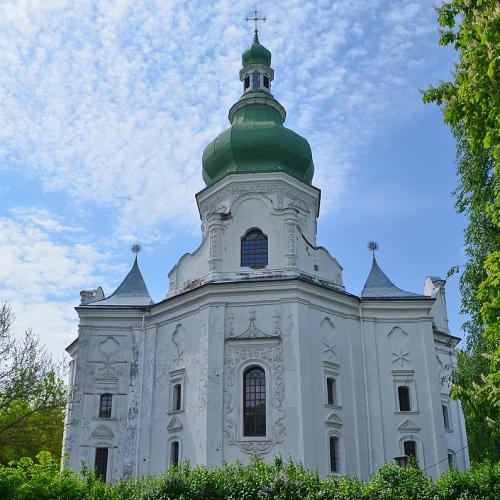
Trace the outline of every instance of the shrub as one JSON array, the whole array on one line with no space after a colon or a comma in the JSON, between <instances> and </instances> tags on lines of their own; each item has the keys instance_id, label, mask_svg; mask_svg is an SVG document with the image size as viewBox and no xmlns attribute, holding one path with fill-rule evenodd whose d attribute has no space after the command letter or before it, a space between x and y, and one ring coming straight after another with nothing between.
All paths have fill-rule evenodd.
<instances>
[{"instance_id":1,"label":"shrub","mask_svg":"<svg viewBox=\"0 0 500 500\"><path fill-rule=\"evenodd\" d=\"M355 478L329 476L321 480L318 473L292 461L285 461L278 455L271 464L255 459L248 466L237 462L225 464L219 468L200 466L193 467L187 462L171 467L161 476L145 476L132 480L125 480L115 484L103 484L96 476L94 471L83 465L81 477L69 470L60 471L58 462L47 452L41 452L34 461L26 457L7 466L0 466L0 498L7 500L49 499L74 500L134 500L172 499L188 500L209 499L213 500L224 499L242 500L253 499L321 500L336 499L434 499L500 499L500 464L483 463L463 472L454 469L440 476L435 482L425 475L415 462L404 468L391 464L384 465L364 483Z\"/></svg>"}]
</instances>

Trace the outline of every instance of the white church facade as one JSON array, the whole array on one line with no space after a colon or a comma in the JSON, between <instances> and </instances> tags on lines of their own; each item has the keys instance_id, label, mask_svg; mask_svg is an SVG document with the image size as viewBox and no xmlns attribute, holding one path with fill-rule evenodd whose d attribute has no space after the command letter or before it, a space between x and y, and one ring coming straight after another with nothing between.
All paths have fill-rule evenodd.
<instances>
[{"instance_id":1,"label":"white church facade","mask_svg":"<svg viewBox=\"0 0 500 500\"><path fill-rule=\"evenodd\" d=\"M256 32L252 46L243 53L243 67L240 73L245 92L228 113L231 126L207 146L203 156L203 175L207 187L196 195L202 226L202 244L192 253L183 255L169 274L169 289L165 300L153 304L135 258L131 271L113 294L106 298L101 288L82 292L80 305L76 309L80 320L78 337L69 347L71 397L66 416L63 452L67 466L78 470L84 461L109 482L144 474L160 474L171 464L187 459L193 464L222 465L226 460L248 462L253 455L270 461L277 452L318 470L322 476L333 473L364 478L401 454L414 455L427 473L434 476L452 466L462 469L468 466L464 420L459 401L450 400L446 375L455 362L454 348L459 340L448 331L444 279L427 277L422 295L399 290L374 261L361 296L348 292L343 285L341 264L315 241L321 192L311 184L314 169L308 141L283 126L285 111L271 93L271 53L259 43Z\"/></svg>"}]
</instances>

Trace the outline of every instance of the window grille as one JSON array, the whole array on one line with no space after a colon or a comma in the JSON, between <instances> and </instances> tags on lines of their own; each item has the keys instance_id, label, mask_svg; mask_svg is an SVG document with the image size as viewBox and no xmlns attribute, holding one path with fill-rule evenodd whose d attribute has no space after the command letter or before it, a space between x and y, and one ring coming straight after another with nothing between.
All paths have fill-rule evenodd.
<instances>
[{"instance_id":1,"label":"window grille","mask_svg":"<svg viewBox=\"0 0 500 500\"><path fill-rule=\"evenodd\" d=\"M266 436L266 396L265 373L263 369L259 367L251 367L244 372L243 379L243 402L244 436Z\"/></svg>"},{"instance_id":2,"label":"window grille","mask_svg":"<svg viewBox=\"0 0 500 500\"><path fill-rule=\"evenodd\" d=\"M254 269L265 268L268 264L268 238L260 230L256 229L248 232L241 240L241 267L249 267Z\"/></svg>"},{"instance_id":3,"label":"window grille","mask_svg":"<svg viewBox=\"0 0 500 500\"><path fill-rule=\"evenodd\" d=\"M99 417L102 418L111 418L112 404L112 395L108 393L107 393L100 395Z\"/></svg>"}]
</instances>

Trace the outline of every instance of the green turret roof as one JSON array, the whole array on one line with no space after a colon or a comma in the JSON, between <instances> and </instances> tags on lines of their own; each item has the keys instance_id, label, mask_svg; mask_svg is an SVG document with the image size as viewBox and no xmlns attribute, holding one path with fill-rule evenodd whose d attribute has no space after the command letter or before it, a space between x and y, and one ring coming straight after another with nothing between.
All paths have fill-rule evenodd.
<instances>
[{"instance_id":1,"label":"green turret roof","mask_svg":"<svg viewBox=\"0 0 500 500\"><path fill-rule=\"evenodd\" d=\"M266 88L256 90L251 86L232 107L229 112L230 127L208 144L203 153L203 179L207 185L211 185L228 175L236 173L257 173L282 171L305 183L311 183L314 171L311 149L307 140L283 125L286 115L285 110ZM265 74L272 81L273 71L270 67L272 54L260 44L256 33L251 47L245 50L242 56L243 68L240 73L242 81L246 78L254 78L258 72L258 78Z\"/></svg>"}]
</instances>

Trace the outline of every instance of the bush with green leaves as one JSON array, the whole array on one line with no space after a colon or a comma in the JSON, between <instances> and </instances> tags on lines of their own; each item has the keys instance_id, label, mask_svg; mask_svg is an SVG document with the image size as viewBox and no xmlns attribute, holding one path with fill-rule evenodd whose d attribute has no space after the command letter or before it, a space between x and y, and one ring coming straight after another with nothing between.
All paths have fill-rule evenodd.
<instances>
[{"instance_id":1,"label":"bush with green leaves","mask_svg":"<svg viewBox=\"0 0 500 500\"><path fill-rule=\"evenodd\" d=\"M124 500L180 499L185 500L209 499L213 500L226 499L240 500L251 499L322 499L431 499L435 500L454 499L500 499L500 464L485 463L463 472L453 470L442 475L435 481L425 475L415 462L403 468L395 464L388 464L382 467L364 483L355 478L331 476L321 480L316 471L309 470L291 460L285 461L278 455L271 464L256 459L248 466L238 462L225 464L219 468L200 466L193 467L187 462L169 468L162 476L145 476L112 484L104 484L96 476L93 470L83 466L81 477L69 470L60 470L59 463L47 452L41 452L35 461L29 458L24 458L7 466L0 466L0 498L7 500L55 499Z\"/></svg>"}]
</instances>

